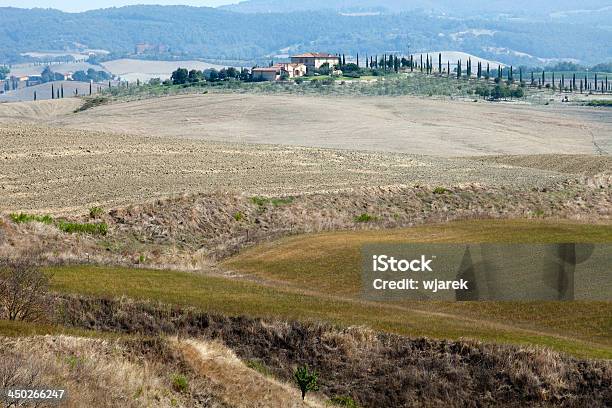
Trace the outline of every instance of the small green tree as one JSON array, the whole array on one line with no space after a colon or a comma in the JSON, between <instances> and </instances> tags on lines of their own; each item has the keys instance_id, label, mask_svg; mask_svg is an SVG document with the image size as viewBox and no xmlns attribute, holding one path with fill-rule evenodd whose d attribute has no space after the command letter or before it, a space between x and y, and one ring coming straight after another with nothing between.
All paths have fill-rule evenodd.
<instances>
[{"instance_id":1,"label":"small green tree","mask_svg":"<svg viewBox=\"0 0 612 408\"><path fill-rule=\"evenodd\" d=\"M0 66L0 80L4 80L10 72L10 70L8 67L4 66Z\"/></svg>"},{"instance_id":2,"label":"small green tree","mask_svg":"<svg viewBox=\"0 0 612 408\"><path fill-rule=\"evenodd\" d=\"M303 401L307 392L312 391L318 391L319 388L318 383L318 373L315 371L310 371L308 365L296 368L294 374L294 378L301 391L302 399Z\"/></svg>"},{"instance_id":3,"label":"small green tree","mask_svg":"<svg viewBox=\"0 0 612 408\"><path fill-rule=\"evenodd\" d=\"M187 83L189 76L188 70L184 68L178 68L177 70L172 73L171 78L172 82L176 85L179 84L183 84Z\"/></svg>"}]
</instances>

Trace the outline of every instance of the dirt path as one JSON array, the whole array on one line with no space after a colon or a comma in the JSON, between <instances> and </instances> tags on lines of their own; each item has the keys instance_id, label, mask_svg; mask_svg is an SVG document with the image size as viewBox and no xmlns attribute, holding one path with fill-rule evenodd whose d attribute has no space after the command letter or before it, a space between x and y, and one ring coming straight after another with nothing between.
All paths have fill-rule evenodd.
<instances>
[{"instance_id":1,"label":"dirt path","mask_svg":"<svg viewBox=\"0 0 612 408\"><path fill-rule=\"evenodd\" d=\"M303 403L298 389L287 385L247 367L230 349L220 343L199 341L192 339L178 341L176 345L186 358L186 360L196 372L210 380L219 388L217 396L232 407L241 408L300 408L305 407L322 408L327 405L316 397L308 396Z\"/></svg>"}]
</instances>

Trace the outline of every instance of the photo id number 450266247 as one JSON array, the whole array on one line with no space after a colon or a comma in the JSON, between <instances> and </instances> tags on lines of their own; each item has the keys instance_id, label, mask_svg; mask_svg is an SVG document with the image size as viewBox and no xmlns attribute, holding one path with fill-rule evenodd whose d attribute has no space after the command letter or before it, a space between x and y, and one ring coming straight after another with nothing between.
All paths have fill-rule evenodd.
<instances>
[{"instance_id":1,"label":"photo id number 450266247","mask_svg":"<svg viewBox=\"0 0 612 408\"><path fill-rule=\"evenodd\" d=\"M66 396L66 389L44 388L25 388L15 387L11 388L3 389L1 395L3 400L10 402L40 401L46 401L48 402L65 400Z\"/></svg>"}]
</instances>

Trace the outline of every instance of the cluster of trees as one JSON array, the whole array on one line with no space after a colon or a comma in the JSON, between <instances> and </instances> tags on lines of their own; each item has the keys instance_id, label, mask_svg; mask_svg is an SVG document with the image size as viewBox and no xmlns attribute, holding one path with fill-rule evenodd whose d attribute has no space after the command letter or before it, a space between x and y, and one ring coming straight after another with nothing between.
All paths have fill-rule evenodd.
<instances>
[{"instance_id":1,"label":"cluster of trees","mask_svg":"<svg viewBox=\"0 0 612 408\"><path fill-rule=\"evenodd\" d=\"M86 72L81 70L75 72L72 76L73 80L78 81L87 82L91 81L96 82L108 81L112 78L110 74L104 71L97 71L90 67Z\"/></svg>"},{"instance_id":2,"label":"cluster of trees","mask_svg":"<svg viewBox=\"0 0 612 408\"><path fill-rule=\"evenodd\" d=\"M49 66L46 66L41 73L42 82L46 83L47 82L57 81L64 80L64 76L63 75L59 73L53 72Z\"/></svg>"},{"instance_id":3,"label":"cluster of trees","mask_svg":"<svg viewBox=\"0 0 612 408\"><path fill-rule=\"evenodd\" d=\"M10 70L8 67L4 66L0 66L0 80L2 80L6 79L6 78L10 72Z\"/></svg>"},{"instance_id":4,"label":"cluster of trees","mask_svg":"<svg viewBox=\"0 0 612 408\"><path fill-rule=\"evenodd\" d=\"M170 83L175 85L192 84L207 81L214 82L232 79L246 81L250 80L251 78L250 72L246 69L239 70L233 67L223 68L221 70L211 69L207 69L203 71L194 69L190 70L183 68L179 68L172 73Z\"/></svg>"},{"instance_id":5,"label":"cluster of trees","mask_svg":"<svg viewBox=\"0 0 612 408\"><path fill-rule=\"evenodd\" d=\"M499 82L492 88L482 84L475 89L475 94L476 94L484 98L495 100L511 98L521 98L525 96L523 83L517 87L511 87L510 85Z\"/></svg>"}]
</instances>

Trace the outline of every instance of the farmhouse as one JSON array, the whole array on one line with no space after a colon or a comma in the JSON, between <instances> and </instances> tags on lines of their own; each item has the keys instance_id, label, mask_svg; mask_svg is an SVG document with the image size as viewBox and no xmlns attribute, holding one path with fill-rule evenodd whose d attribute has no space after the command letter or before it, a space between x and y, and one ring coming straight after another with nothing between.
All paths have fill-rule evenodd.
<instances>
[{"instance_id":1,"label":"farmhouse","mask_svg":"<svg viewBox=\"0 0 612 408\"><path fill-rule=\"evenodd\" d=\"M333 69L334 65L338 64L339 60L338 56L326 53L306 53L298 55L291 56L291 62L296 63L305 64L309 72L313 71L320 68L323 65L327 63Z\"/></svg>"},{"instance_id":2,"label":"farmhouse","mask_svg":"<svg viewBox=\"0 0 612 408\"><path fill-rule=\"evenodd\" d=\"M254 80L275 81L282 79L284 77L290 79L305 76L308 69L305 64L297 63L278 63L270 67L253 68L252 73Z\"/></svg>"}]
</instances>

